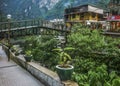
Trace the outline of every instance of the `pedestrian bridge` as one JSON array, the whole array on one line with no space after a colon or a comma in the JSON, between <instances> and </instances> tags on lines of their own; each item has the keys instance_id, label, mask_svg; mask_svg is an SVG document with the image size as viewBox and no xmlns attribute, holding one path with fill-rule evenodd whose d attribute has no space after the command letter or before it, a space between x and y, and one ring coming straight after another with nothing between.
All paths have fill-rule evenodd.
<instances>
[{"instance_id":1,"label":"pedestrian bridge","mask_svg":"<svg viewBox=\"0 0 120 86\"><path fill-rule=\"evenodd\" d=\"M40 34L45 35L56 35L68 33L70 32L70 28L66 27L64 23L56 22L52 22L44 20L38 19L34 19L32 20L28 20L14 21L4 22L0 22L0 39L3 38L7 37L9 33L11 38L22 36L33 35L42 35Z\"/></svg>"}]
</instances>

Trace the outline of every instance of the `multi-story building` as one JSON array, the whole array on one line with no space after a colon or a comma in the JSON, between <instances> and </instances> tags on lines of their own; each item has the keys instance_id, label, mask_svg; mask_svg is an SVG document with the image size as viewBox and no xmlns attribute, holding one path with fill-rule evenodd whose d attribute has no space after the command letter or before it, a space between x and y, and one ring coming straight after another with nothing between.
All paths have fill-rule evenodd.
<instances>
[{"instance_id":1,"label":"multi-story building","mask_svg":"<svg viewBox=\"0 0 120 86\"><path fill-rule=\"evenodd\" d=\"M88 4L84 5L75 7L67 8L65 10L64 18L67 26L70 26L75 23L82 23L86 25L88 24L89 25L93 23L95 23L102 20L103 18L103 9L98 8L95 6Z\"/></svg>"},{"instance_id":2,"label":"multi-story building","mask_svg":"<svg viewBox=\"0 0 120 86\"><path fill-rule=\"evenodd\" d=\"M108 21L110 24L110 31L119 31L120 33L120 0L110 0L109 4L108 5L109 10Z\"/></svg>"}]
</instances>

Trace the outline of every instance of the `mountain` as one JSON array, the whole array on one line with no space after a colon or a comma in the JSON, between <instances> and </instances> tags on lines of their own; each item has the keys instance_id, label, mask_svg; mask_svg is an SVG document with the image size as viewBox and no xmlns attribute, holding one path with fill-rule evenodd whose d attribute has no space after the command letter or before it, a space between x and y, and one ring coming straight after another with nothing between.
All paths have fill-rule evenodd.
<instances>
[{"instance_id":1,"label":"mountain","mask_svg":"<svg viewBox=\"0 0 120 86\"><path fill-rule=\"evenodd\" d=\"M76 6L89 3L94 4L96 4L101 1L105 1L103 0L0 0L0 14L5 14L3 15L10 14L12 15L12 18L17 19L28 19L41 18L50 19L59 18L63 18L64 9L68 7L75 6Z\"/></svg>"},{"instance_id":2,"label":"mountain","mask_svg":"<svg viewBox=\"0 0 120 86\"><path fill-rule=\"evenodd\" d=\"M2 12L2 13L6 14L10 14L15 18L22 18L20 19L27 18L32 18L41 17L45 17L45 15L49 9L50 10L59 0L0 0L0 8Z\"/></svg>"}]
</instances>

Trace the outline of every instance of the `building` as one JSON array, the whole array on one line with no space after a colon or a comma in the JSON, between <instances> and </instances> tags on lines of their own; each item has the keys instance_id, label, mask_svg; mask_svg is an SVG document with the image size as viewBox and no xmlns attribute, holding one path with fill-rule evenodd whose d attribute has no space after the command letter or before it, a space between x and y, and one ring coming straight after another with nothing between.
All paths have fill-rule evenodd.
<instances>
[{"instance_id":1,"label":"building","mask_svg":"<svg viewBox=\"0 0 120 86\"><path fill-rule=\"evenodd\" d=\"M115 31L120 32L120 0L110 0L110 1L108 5L109 11L107 22L108 21L110 26L109 30L111 31Z\"/></svg>"},{"instance_id":2,"label":"building","mask_svg":"<svg viewBox=\"0 0 120 86\"><path fill-rule=\"evenodd\" d=\"M73 24L76 23L82 23L86 25L92 25L90 24L95 23L99 21L103 20L103 9L98 8L95 6L88 4L79 6L75 7L67 8L66 7L64 17L66 25L69 27Z\"/></svg>"}]
</instances>

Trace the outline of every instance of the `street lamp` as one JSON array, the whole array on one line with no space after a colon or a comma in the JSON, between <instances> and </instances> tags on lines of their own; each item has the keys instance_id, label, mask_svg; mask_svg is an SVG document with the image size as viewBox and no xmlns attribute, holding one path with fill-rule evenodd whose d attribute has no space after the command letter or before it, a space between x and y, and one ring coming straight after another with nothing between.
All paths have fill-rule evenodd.
<instances>
[{"instance_id":1,"label":"street lamp","mask_svg":"<svg viewBox=\"0 0 120 86\"><path fill-rule=\"evenodd\" d=\"M9 19L11 19L11 15L9 13L7 16L7 19L11 20Z\"/></svg>"},{"instance_id":2,"label":"street lamp","mask_svg":"<svg viewBox=\"0 0 120 86\"><path fill-rule=\"evenodd\" d=\"M10 25L11 15L9 14L7 15L8 25L8 61L10 61Z\"/></svg>"}]
</instances>

